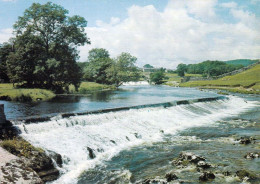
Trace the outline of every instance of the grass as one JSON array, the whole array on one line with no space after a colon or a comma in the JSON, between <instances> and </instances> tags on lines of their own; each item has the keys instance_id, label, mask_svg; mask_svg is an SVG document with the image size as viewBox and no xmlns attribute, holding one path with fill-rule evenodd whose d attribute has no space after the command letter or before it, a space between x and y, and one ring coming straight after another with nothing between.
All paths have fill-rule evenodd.
<instances>
[{"instance_id":1,"label":"grass","mask_svg":"<svg viewBox=\"0 0 260 184\"><path fill-rule=\"evenodd\" d=\"M252 68L235 75L231 76L227 76L216 80L202 81L192 81L180 84L181 87L198 87L218 89L224 89L231 92L245 93L256 94L260 94L260 63Z\"/></svg>"},{"instance_id":2,"label":"grass","mask_svg":"<svg viewBox=\"0 0 260 184\"><path fill-rule=\"evenodd\" d=\"M4 100L15 101L22 101L22 102L26 101L31 102L42 101L46 101L51 99L55 97L55 95L52 91L43 89L27 89L23 88L21 89L17 88L13 88L13 85L9 83L5 84L0 84L0 99Z\"/></svg>"},{"instance_id":3,"label":"grass","mask_svg":"<svg viewBox=\"0 0 260 184\"><path fill-rule=\"evenodd\" d=\"M21 156L25 156L23 157L30 158L31 156L33 151L42 152L44 152L45 151L40 148L37 148L33 146L28 142L21 138L15 138L11 139L3 140L4 141L0 142L0 146L2 147L11 153L15 155L20 157Z\"/></svg>"},{"instance_id":4,"label":"grass","mask_svg":"<svg viewBox=\"0 0 260 184\"><path fill-rule=\"evenodd\" d=\"M72 85L69 86L69 93L74 94L86 94L93 91L108 90L112 90L117 89L113 86L109 85L100 84L93 82L82 82L78 90L78 92L76 92L75 87Z\"/></svg>"}]
</instances>

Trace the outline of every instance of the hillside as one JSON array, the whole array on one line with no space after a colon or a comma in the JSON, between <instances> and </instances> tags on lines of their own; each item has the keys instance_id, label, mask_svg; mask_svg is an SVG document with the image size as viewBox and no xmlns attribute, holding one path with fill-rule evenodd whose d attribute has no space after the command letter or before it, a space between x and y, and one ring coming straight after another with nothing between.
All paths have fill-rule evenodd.
<instances>
[{"instance_id":1,"label":"hillside","mask_svg":"<svg viewBox=\"0 0 260 184\"><path fill-rule=\"evenodd\" d=\"M259 64L247 70L235 75L231 76L227 76L216 80L200 81L194 81L183 83L180 84L181 87L197 87L210 88L223 89L234 92L247 93L251 93L260 94L260 64Z\"/></svg>"},{"instance_id":2,"label":"hillside","mask_svg":"<svg viewBox=\"0 0 260 184\"><path fill-rule=\"evenodd\" d=\"M250 65L259 61L258 59L254 60L248 59L235 59L237 60L233 60L225 61L225 63L233 65L241 65L246 66Z\"/></svg>"}]
</instances>

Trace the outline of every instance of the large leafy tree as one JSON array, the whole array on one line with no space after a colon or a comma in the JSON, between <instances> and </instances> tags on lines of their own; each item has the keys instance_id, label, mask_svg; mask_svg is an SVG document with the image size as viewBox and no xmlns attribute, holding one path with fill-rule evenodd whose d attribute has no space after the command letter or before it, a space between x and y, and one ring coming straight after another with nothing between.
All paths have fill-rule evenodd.
<instances>
[{"instance_id":1,"label":"large leafy tree","mask_svg":"<svg viewBox=\"0 0 260 184\"><path fill-rule=\"evenodd\" d=\"M116 59L112 67L109 70L108 75L112 83L117 87L119 87L124 82L134 81L138 81L139 80L141 76L141 72L138 69L135 64L136 64L137 58L129 53L122 52Z\"/></svg>"},{"instance_id":2,"label":"large leafy tree","mask_svg":"<svg viewBox=\"0 0 260 184\"><path fill-rule=\"evenodd\" d=\"M9 80L9 78L7 72L7 65L6 63L8 55L12 52L12 45L8 43L4 43L0 45L0 83L1 81L8 82Z\"/></svg>"},{"instance_id":3,"label":"large leafy tree","mask_svg":"<svg viewBox=\"0 0 260 184\"><path fill-rule=\"evenodd\" d=\"M14 52L7 58L7 63L10 79L14 82L24 82L29 87L43 87L55 90L56 91L62 91L63 89L67 89L70 84L73 84L77 87L80 81L80 70L76 62L79 56L78 55L77 46L91 43L88 39L84 29L88 25L84 17L76 16L68 17L68 11L59 5L49 2L42 5L38 3L33 3L32 6L25 11L23 16L19 17L17 22L15 23L14 28L16 36L14 42Z\"/></svg>"},{"instance_id":4,"label":"large leafy tree","mask_svg":"<svg viewBox=\"0 0 260 184\"><path fill-rule=\"evenodd\" d=\"M135 65L137 58L133 56L132 56L128 53L122 53L117 57L115 59L111 59L109 53L106 49L100 48L95 48L91 50L90 49L88 59L89 63L85 69L84 74L84 79L90 81L92 81L103 84L116 85L114 86L118 87L124 82L132 81L136 81L139 80L140 76L140 72L136 66Z\"/></svg>"},{"instance_id":5,"label":"large leafy tree","mask_svg":"<svg viewBox=\"0 0 260 184\"><path fill-rule=\"evenodd\" d=\"M95 48L89 51L88 61L89 63L85 70L84 75L84 79L90 81L92 81L103 84L110 84L110 80L107 77L107 75L108 69L112 66L113 62L113 61L110 57L109 53L106 49L100 48Z\"/></svg>"}]
</instances>

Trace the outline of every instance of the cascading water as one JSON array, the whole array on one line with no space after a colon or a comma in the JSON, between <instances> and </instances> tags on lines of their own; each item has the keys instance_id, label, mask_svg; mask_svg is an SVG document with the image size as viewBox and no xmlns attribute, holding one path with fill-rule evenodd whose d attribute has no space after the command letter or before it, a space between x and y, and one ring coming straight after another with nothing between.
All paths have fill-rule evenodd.
<instances>
[{"instance_id":1,"label":"cascading water","mask_svg":"<svg viewBox=\"0 0 260 184\"><path fill-rule=\"evenodd\" d=\"M251 108L257 105L255 102L247 102L243 99L238 97L230 96L228 99L206 102L200 102L192 104L175 106L167 108L160 107L139 109L133 109L125 111L113 112L100 114L86 115L60 119L55 117L50 121L39 123L26 124L18 123L17 125L22 131L22 136L34 145L44 149L54 151L62 155L64 162L62 170L63 174L55 183L77 183L78 178L82 172L103 164L103 162L109 160L122 151L138 145L151 143L161 141L165 135L175 135L179 132L188 128L203 126L213 126L216 122L225 118L234 116ZM92 150L96 158L90 159L90 150Z\"/></svg>"}]
</instances>

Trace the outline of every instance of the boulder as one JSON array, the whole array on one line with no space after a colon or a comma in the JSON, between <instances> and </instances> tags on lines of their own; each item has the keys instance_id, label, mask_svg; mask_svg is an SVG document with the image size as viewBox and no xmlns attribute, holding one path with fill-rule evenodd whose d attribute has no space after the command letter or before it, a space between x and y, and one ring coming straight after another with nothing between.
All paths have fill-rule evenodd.
<instances>
[{"instance_id":1,"label":"boulder","mask_svg":"<svg viewBox=\"0 0 260 184\"><path fill-rule=\"evenodd\" d=\"M215 174L211 172L205 172L201 174L199 178L200 181L206 181L210 180L215 179Z\"/></svg>"},{"instance_id":2,"label":"boulder","mask_svg":"<svg viewBox=\"0 0 260 184\"><path fill-rule=\"evenodd\" d=\"M24 183L43 184L43 182L37 173L33 170L25 165L25 164L21 159L17 159L10 162L9 162L4 165L0 166L0 182L1 184L8 183Z\"/></svg>"},{"instance_id":3,"label":"boulder","mask_svg":"<svg viewBox=\"0 0 260 184\"><path fill-rule=\"evenodd\" d=\"M92 148L88 147L87 148L87 149L89 153L89 157L92 159L94 159L96 157Z\"/></svg>"},{"instance_id":4,"label":"boulder","mask_svg":"<svg viewBox=\"0 0 260 184\"><path fill-rule=\"evenodd\" d=\"M251 143L255 143L255 141L256 139L252 137L242 137L239 139L236 140L239 141L240 144L245 144L246 145Z\"/></svg>"},{"instance_id":5,"label":"boulder","mask_svg":"<svg viewBox=\"0 0 260 184\"><path fill-rule=\"evenodd\" d=\"M199 161L197 164L197 166L201 168L206 169L211 167L212 166L204 161Z\"/></svg>"},{"instance_id":6,"label":"boulder","mask_svg":"<svg viewBox=\"0 0 260 184\"><path fill-rule=\"evenodd\" d=\"M178 158L174 161L173 160L174 165L181 165L186 166L190 163L198 165L197 164L201 161L205 161L205 158L202 157L194 154L190 152L181 152ZM203 163L201 163L201 165L204 164L206 168L207 167L209 166L209 164Z\"/></svg>"},{"instance_id":7,"label":"boulder","mask_svg":"<svg viewBox=\"0 0 260 184\"><path fill-rule=\"evenodd\" d=\"M249 180L253 180L256 179L256 176L248 171L246 170L240 170L236 172L236 175L242 180L247 177Z\"/></svg>"},{"instance_id":8,"label":"boulder","mask_svg":"<svg viewBox=\"0 0 260 184\"><path fill-rule=\"evenodd\" d=\"M62 156L59 154L53 151L48 150L48 156L50 156L56 163L59 167L62 167L63 161L62 160Z\"/></svg>"},{"instance_id":9,"label":"boulder","mask_svg":"<svg viewBox=\"0 0 260 184\"><path fill-rule=\"evenodd\" d=\"M253 152L249 153L248 153L243 157L247 159L252 159L259 158L259 153Z\"/></svg>"},{"instance_id":10,"label":"boulder","mask_svg":"<svg viewBox=\"0 0 260 184\"><path fill-rule=\"evenodd\" d=\"M137 183L139 184L167 184L167 181L166 181L162 179L158 179L154 178L156 179L146 179L140 182Z\"/></svg>"},{"instance_id":11,"label":"boulder","mask_svg":"<svg viewBox=\"0 0 260 184\"><path fill-rule=\"evenodd\" d=\"M174 180L178 179L178 178L174 172L170 172L166 174L165 177L168 183L169 182L170 182Z\"/></svg>"},{"instance_id":12,"label":"boulder","mask_svg":"<svg viewBox=\"0 0 260 184\"><path fill-rule=\"evenodd\" d=\"M51 181L58 179L59 175L59 172L55 167L52 160L45 152L37 151L32 151L31 153L31 157L29 158L22 158L27 167L28 167L34 170L44 182Z\"/></svg>"}]
</instances>

